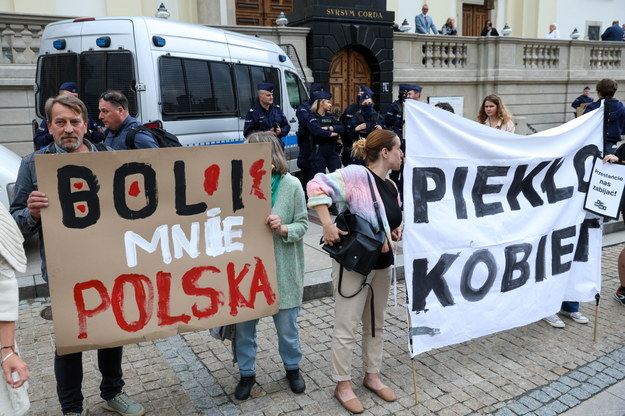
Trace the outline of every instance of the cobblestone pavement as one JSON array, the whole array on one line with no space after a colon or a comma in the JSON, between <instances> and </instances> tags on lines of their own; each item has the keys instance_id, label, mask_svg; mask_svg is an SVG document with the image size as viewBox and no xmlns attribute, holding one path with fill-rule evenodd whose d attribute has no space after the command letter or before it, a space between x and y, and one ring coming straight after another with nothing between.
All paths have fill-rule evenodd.
<instances>
[{"instance_id":1,"label":"cobblestone pavement","mask_svg":"<svg viewBox=\"0 0 625 416\"><path fill-rule=\"evenodd\" d=\"M366 415L467 415L471 414L520 415L557 415L624 379L625 373L625 351L622 327L625 309L610 298L618 283L615 260L624 245L603 248L603 285L597 342L592 342L596 307L590 303L582 304L581 311L591 319L589 325L579 325L565 317L566 329L554 329L542 321L511 330L422 354L414 360L419 404L415 404L411 363L407 350L407 327L404 309L393 307L391 299L388 307L383 378L397 393L398 401L388 404L362 387L362 361L357 347L354 359L356 393L364 404ZM126 346L123 363L127 393L146 407L148 415L347 415L332 395L334 386L330 377L329 358L333 313L331 297L305 302L299 319L304 356L301 366L307 382L307 391L299 396L290 392L277 350L277 342L272 321L265 317L258 326L257 383L252 392L252 398L242 402L236 401L232 395L238 379L237 367L233 366L230 345L211 338L207 331L179 335L175 337ZM52 324L38 317L42 306L50 302L47 298L21 302L18 335L24 357L31 369L30 399L32 416L60 414L52 365L54 344ZM91 415L112 415L102 409L98 392L99 376L93 352L85 352L83 392ZM404 284L400 282L398 299L403 299Z\"/></svg>"}]
</instances>

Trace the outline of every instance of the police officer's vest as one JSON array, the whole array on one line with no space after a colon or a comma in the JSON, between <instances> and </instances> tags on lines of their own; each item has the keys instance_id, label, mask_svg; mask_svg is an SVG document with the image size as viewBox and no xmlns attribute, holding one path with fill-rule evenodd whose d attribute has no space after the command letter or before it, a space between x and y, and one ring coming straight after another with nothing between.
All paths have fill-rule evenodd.
<instances>
[{"instance_id":1,"label":"police officer's vest","mask_svg":"<svg viewBox=\"0 0 625 416\"><path fill-rule=\"evenodd\" d=\"M372 115L369 121L366 121L363 114L361 110L358 110L354 116L357 120L356 126L361 125L359 124L366 123L366 128L357 132L360 137L364 138L375 129L375 125L378 124L379 114L375 111L373 111Z\"/></svg>"},{"instance_id":2,"label":"police officer's vest","mask_svg":"<svg viewBox=\"0 0 625 416\"><path fill-rule=\"evenodd\" d=\"M321 127L328 127L332 126L336 123L336 119L331 115L326 114L321 116L316 112L315 116L319 121ZM315 144L334 144L338 137L315 137Z\"/></svg>"}]
</instances>

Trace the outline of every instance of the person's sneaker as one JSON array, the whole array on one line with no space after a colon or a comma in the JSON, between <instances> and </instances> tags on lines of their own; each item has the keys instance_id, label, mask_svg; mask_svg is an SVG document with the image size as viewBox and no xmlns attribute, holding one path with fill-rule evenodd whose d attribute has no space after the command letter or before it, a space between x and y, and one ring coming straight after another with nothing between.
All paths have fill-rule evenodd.
<instances>
[{"instance_id":1,"label":"person's sneaker","mask_svg":"<svg viewBox=\"0 0 625 416\"><path fill-rule=\"evenodd\" d=\"M586 324L589 322L588 318L583 315L579 312L569 312L562 310L559 313L570 318L574 321L581 324Z\"/></svg>"},{"instance_id":2,"label":"person's sneaker","mask_svg":"<svg viewBox=\"0 0 625 416\"><path fill-rule=\"evenodd\" d=\"M47 320L51 320L53 319L52 314L51 306L47 306L40 312L40 316L44 319Z\"/></svg>"},{"instance_id":3,"label":"person's sneaker","mask_svg":"<svg viewBox=\"0 0 625 416\"><path fill-rule=\"evenodd\" d=\"M294 370L286 370L286 378L288 379L290 388L294 393L301 393L305 391L306 387L304 379L300 373L299 368Z\"/></svg>"},{"instance_id":4,"label":"person's sneaker","mask_svg":"<svg viewBox=\"0 0 625 416\"><path fill-rule=\"evenodd\" d=\"M132 400L129 396L122 392L110 400L104 402L106 403L103 405L104 409L115 412L123 416L140 416L144 415L145 411L142 405Z\"/></svg>"},{"instance_id":5,"label":"person's sneaker","mask_svg":"<svg viewBox=\"0 0 625 416\"><path fill-rule=\"evenodd\" d=\"M253 386L255 382L255 376L242 376L240 380L235 389L235 398L238 400L245 400L250 397L251 391Z\"/></svg>"},{"instance_id":6,"label":"person's sneaker","mask_svg":"<svg viewBox=\"0 0 625 416\"><path fill-rule=\"evenodd\" d=\"M82 413L72 412L67 413L63 413L63 416L88 416L89 414L89 413L88 409L84 409Z\"/></svg>"},{"instance_id":7,"label":"person's sneaker","mask_svg":"<svg viewBox=\"0 0 625 416\"><path fill-rule=\"evenodd\" d=\"M558 328L563 328L567 325L561 320L557 314L554 314L554 315L543 318L543 321L547 322L549 324L553 327Z\"/></svg>"},{"instance_id":8,"label":"person's sneaker","mask_svg":"<svg viewBox=\"0 0 625 416\"><path fill-rule=\"evenodd\" d=\"M625 293L621 293L621 292L617 290L613 297L617 301L622 305L625 306Z\"/></svg>"}]
</instances>

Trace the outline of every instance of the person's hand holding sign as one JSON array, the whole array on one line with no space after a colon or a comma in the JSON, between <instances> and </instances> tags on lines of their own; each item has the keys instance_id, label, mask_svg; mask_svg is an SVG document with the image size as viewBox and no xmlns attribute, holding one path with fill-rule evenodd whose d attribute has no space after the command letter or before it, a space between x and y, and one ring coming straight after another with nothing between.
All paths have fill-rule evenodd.
<instances>
[{"instance_id":1,"label":"person's hand holding sign","mask_svg":"<svg viewBox=\"0 0 625 416\"><path fill-rule=\"evenodd\" d=\"M619 158L615 155L613 154L608 154L610 155L606 155L603 159L603 163L618 163L620 162Z\"/></svg>"},{"instance_id":2,"label":"person's hand holding sign","mask_svg":"<svg viewBox=\"0 0 625 416\"><path fill-rule=\"evenodd\" d=\"M273 232L283 237L288 237L288 228L281 224L281 220L279 216L274 214L270 214L265 221L265 224L267 224Z\"/></svg>"},{"instance_id":3,"label":"person's hand holding sign","mask_svg":"<svg viewBox=\"0 0 625 416\"><path fill-rule=\"evenodd\" d=\"M38 191L32 191L29 196L27 202L27 206L29 210L31 216L35 221L39 221L41 217L41 208L48 207L48 199L45 193Z\"/></svg>"}]
</instances>

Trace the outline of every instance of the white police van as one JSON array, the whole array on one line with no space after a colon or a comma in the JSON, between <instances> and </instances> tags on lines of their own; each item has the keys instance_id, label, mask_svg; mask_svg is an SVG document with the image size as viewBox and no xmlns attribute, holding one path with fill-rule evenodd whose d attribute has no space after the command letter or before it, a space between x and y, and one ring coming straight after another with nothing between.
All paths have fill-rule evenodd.
<instances>
[{"instance_id":1,"label":"white police van","mask_svg":"<svg viewBox=\"0 0 625 416\"><path fill-rule=\"evenodd\" d=\"M295 160L297 153L295 106L308 99L307 91L290 59L279 46L269 41L220 29L147 17L104 17L67 20L48 24L43 33L38 61L35 90L37 115L45 118L44 107L46 99L58 93L58 86L64 82L73 81L77 83L80 97L85 103L91 116L96 120L98 113L98 99L101 93L108 89L120 90L129 98L129 113L145 124L161 121L164 128L177 136L183 145L206 145L242 142L245 115L257 102L256 84L265 81L275 83L274 104L280 105L291 125L290 134L283 138L292 170L296 170Z\"/></svg>"}]
</instances>

